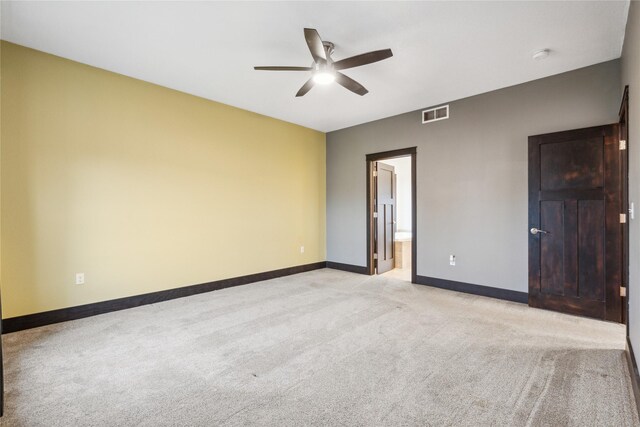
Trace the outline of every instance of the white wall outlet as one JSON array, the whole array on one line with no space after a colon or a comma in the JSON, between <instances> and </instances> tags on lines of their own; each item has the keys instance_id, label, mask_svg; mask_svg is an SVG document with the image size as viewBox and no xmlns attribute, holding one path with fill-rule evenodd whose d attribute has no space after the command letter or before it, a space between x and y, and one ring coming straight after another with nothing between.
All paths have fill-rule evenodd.
<instances>
[{"instance_id":1,"label":"white wall outlet","mask_svg":"<svg viewBox=\"0 0 640 427\"><path fill-rule=\"evenodd\" d=\"M456 256L452 254L453 255L450 255L449 259L449 263L451 266L455 266L456 264Z\"/></svg>"},{"instance_id":2,"label":"white wall outlet","mask_svg":"<svg viewBox=\"0 0 640 427\"><path fill-rule=\"evenodd\" d=\"M75 281L76 285L81 285L85 283L85 277L84 273L76 273Z\"/></svg>"},{"instance_id":3,"label":"white wall outlet","mask_svg":"<svg viewBox=\"0 0 640 427\"><path fill-rule=\"evenodd\" d=\"M300 253L304 253L305 249L304 246L300 246Z\"/></svg>"}]
</instances>

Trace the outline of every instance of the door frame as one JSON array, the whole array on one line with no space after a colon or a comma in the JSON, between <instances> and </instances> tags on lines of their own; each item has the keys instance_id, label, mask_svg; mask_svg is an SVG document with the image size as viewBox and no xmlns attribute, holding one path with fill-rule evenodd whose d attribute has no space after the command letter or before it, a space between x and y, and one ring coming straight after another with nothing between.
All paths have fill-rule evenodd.
<instances>
[{"instance_id":1,"label":"door frame","mask_svg":"<svg viewBox=\"0 0 640 427\"><path fill-rule=\"evenodd\" d=\"M620 132L619 139L626 141L626 149L621 152L620 166L621 168L621 204L623 212L627 216L626 221L622 226L622 281L621 286L625 287L626 293L626 297L622 297L622 323L626 324L627 336L629 335L629 326L628 322L629 314L629 226L630 219L629 210L629 199L628 188L629 178L628 167L629 147L628 128L629 114L628 110L629 106L629 85L624 88L619 114L619 126ZM624 124L624 133L622 130Z\"/></svg>"},{"instance_id":2,"label":"door frame","mask_svg":"<svg viewBox=\"0 0 640 427\"><path fill-rule=\"evenodd\" d=\"M417 232L416 179L417 174L416 169L417 146L407 148L368 154L366 156L366 208L367 262L366 268L367 274L371 275L375 274L374 267L374 245L373 238L375 225L373 216L374 204L372 163L376 161L409 156L411 159L411 198L412 205L411 210L412 220L412 245L411 258L412 262L411 271L411 282L416 284L417 272Z\"/></svg>"}]
</instances>

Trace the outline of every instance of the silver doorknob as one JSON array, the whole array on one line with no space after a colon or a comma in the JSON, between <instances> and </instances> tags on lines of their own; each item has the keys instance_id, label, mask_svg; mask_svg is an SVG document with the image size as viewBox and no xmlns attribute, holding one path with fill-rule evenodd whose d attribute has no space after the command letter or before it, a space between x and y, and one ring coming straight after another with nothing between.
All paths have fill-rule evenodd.
<instances>
[{"instance_id":1,"label":"silver doorknob","mask_svg":"<svg viewBox=\"0 0 640 427\"><path fill-rule=\"evenodd\" d=\"M533 235L537 235L539 233L547 234L550 232L543 230L534 227L530 229L530 233Z\"/></svg>"}]
</instances>

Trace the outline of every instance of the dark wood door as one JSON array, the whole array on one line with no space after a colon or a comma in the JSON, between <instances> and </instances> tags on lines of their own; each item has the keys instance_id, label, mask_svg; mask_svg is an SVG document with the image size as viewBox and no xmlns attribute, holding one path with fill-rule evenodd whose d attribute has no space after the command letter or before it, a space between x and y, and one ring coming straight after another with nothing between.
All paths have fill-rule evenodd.
<instances>
[{"instance_id":1,"label":"dark wood door","mask_svg":"<svg viewBox=\"0 0 640 427\"><path fill-rule=\"evenodd\" d=\"M374 217L377 217L375 231L375 254L377 261L377 273L381 274L394 268L394 236L396 220L396 177L394 167L380 162L374 162L375 180L375 206Z\"/></svg>"},{"instance_id":2,"label":"dark wood door","mask_svg":"<svg viewBox=\"0 0 640 427\"><path fill-rule=\"evenodd\" d=\"M602 126L529 137L529 306L621 322L621 299L620 295L622 234L621 230L621 178L618 124Z\"/></svg>"}]
</instances>

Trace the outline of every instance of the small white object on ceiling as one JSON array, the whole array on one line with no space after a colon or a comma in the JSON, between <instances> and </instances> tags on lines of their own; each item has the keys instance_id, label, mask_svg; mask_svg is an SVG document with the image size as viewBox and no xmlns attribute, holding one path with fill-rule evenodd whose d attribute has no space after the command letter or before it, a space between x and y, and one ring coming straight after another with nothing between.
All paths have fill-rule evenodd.
<instances>
[{"instance_id":1,"label":"small white object on ceiling","mask_svg":"<svg viewBox=\"0 0 640 427\"><path fill-rule=\"evenodd\" d=\"M533 53L533 59L538 60L542 60L548 57L550 52L549 49L541 49L543 50L539 50Z\"/></svg>"}]
</instances>

